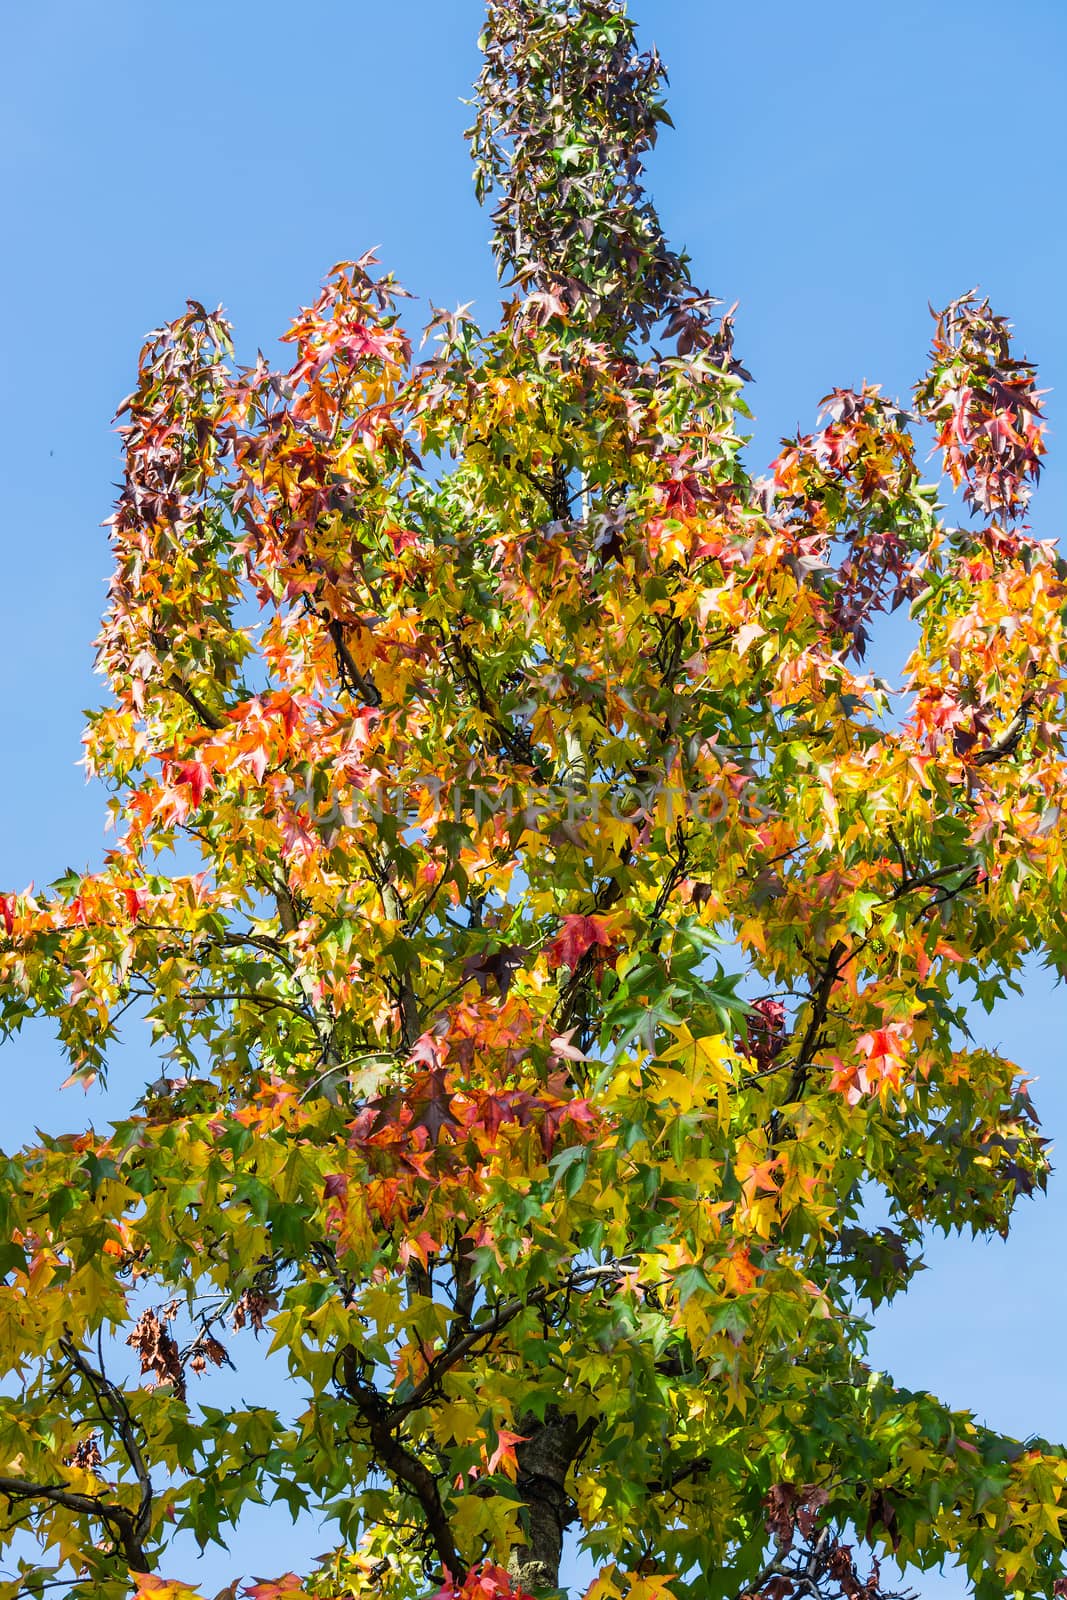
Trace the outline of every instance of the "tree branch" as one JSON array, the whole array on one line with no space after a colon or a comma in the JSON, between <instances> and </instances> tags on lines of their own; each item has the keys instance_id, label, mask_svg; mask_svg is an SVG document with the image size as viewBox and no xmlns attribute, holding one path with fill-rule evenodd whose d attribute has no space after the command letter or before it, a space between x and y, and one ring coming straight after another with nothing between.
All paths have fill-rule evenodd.
<instances>
[{"instance_id":1,"label":"tree branch","mask_svg":"<svg viewBox=\"0 0 1067 1600\"><path fill-rule=\"evenodd\" d=\"M506 1301L495 1308L487 1320L475 1326L454 1342L450 1342L430 1364L426 1373L407 1400L392 1407L393 1415L402 1418L417 1410L432 1393L446 1373L473 1352L485 1340L491 1341L524 1310L543 1305L556 1295L568 1293L618 1278L626 1272L631 1264L628 1257L603 1265L569 1272L560 1283L541 1285L526 1296Z\"/></svg>"},{"instance_id":2,"label":"tree branch","mask_svg":"<svg viewBox=\"0 0 1067 1600\"><path fill-rule=\"evenodd\" d=\"M11 1500L43 1500L77 1513L100 1519L112 1530L124 1558L133 1570L148 1571L147 1559L136 1530L138 1517L128 1509L120 1505L104 1503L100 1497L85 1495L61 1485L38 1484L29 1480L3 1475L0 1479L0 1494Z\"/></svg>"},{"instance_id":3,"label":"tree branch","mask_svg":"<svg viewBox=\"0 0 1067 1600\"><path fill-rule=\"evenodd\" d=\"M344 638L343 624L336 620L330 620L327 624L329 634L335 650L342 687L357 691L368 705L378 708L382 702L382 696L374 682L361 672L354 660Z\"/></svg>"},{"instance_id":4,"label":"tree branch","mask_svg":"<svg viewBox=\"0 0 1067 1600\"><path fill-rule=\"evenodd\" d=\"M58 1341L65 1356L90 1385L102 1416L107 1417L104 1409L105 1401L110 1412L110 1422L118 1437L139 1485L140 1500L133 1527L139 1545L149 1532L153 1496L153 1486L138 1440L125 1395L109 1380L104 1372L93 1367L80 1352L70 1336L66 1334Z\"/></svg>"},{"instance_id":5,"label":"tree branch","mask_svg":"<svg viewBox=\"0 0 1067 1600\"><path fill-rule=\"evenodd\" d=\"M828 954L810 1002L812 1009L810 1019L798 1052L785 1102L792 1103L802 1095L819 1039L827 1019L831 992L841 973L841 958L846 954L846 945L838 939L834 944Z\"/></svg>"},{"instance_id":6,"label":"tree branch","mask_svg":"<svg viewBox=\"0 0 1067 1600\"><path fill-rule=\"evenodd\" d=\"M987 765L1015 752L1027 728L1030 710L1035 696L1029 692L1023 699L1011 722L992 744L972 757L972 763L977 766Z\"/></svg>"},{"instance_id":7,"label":"tree branch","mask_svg":"<svg viewBox=\"0 0 1067 1600\"><path fill-rule=\"evenodd\" d=\"M225 726L225 720L212 712L184 680L175 672L171 676L166 686L179 695L193 710L203 725L216 732L221 731Z\"/></svg>"},{"instance_id":8,"label":"tree branch","mask_svg":"<svg viewBox=\"0 0 1067 1600\"><path fill-rule=\"evenodd\" d=\"M422 1030L421 1016L416 993L411 980L401 968L395 966L396 1002L399 1015L402 1047L408 1051L412 1049ZM380 894L385 915L390 921L397 922L407 932L407 910L399 893L389 877L390 865L376 859L369 848L366 853L372 876Z\"/></svg>"},{"instance_id":9,"label":"tree branch","mask_svg":"<svg viewBox=\"0 0 1067 1600\"><path fill-rule=\"evenodd\" d=\"M397 1481L410 1489L419 1501L430 1539L448 1575L457 1583L461 1583L467 1567L459 1555L441 1499L436 1477L421 1459L402 1443L394 1431L400 1419L395 1410L379 1392L362 1378L358 1353L351 1345L341 1352L344 1388L360 1415L378 1459Z\"/></svg>"}]
</instances>

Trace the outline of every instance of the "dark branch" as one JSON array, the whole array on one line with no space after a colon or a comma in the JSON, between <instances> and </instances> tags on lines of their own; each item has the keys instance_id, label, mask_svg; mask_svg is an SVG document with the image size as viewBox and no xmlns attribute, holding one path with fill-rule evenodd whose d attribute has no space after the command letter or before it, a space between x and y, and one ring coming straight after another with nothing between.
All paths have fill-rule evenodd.
<instances>
[{"instance_id":1,"label":"dark branch","mask_svg":"<svg viewBox=\"0 0 1067 1600\"><path fill-rule=\"evenodd\" d=\"M343 1350L341 1357L345 1391L359 1412L379 1461L397 1481L411 1490L421 1506L430 1540L447 1573L456 1583L461 1583L467 1567L459 1555L441 1499L436 1477L421 1459L399 1440L396 1430L399 1420L394 1409L382 1395L362 1378L359 1355L351 1345Z\"/></svg>"},{"instance_id":2,"label":"dark branch","mask_svg":"<svg viewBox=\"0 0 1067 1600\"><path fill-rule=\"evenodd\" d=\"M61 1506L65 1509L103 1521L112 1532L125 1560L133 1570L147 1571L147 1559L137 1533L137 1519L135 1513L120 1505L105 1502L99 1497L81 1494L62 1485L35 1483L29 1480L0 1475L0 1494L13 1501L26 1500L41 1500Z\"/></svg>"},{"instance_id":3,"label":"dark branch","mask_svg":"<svg viewBox=\"0 0 1067 1600\"><path fill-rule=\"evenodd\" d=\"M153 1496L153 1485L138 1440L125 1395L109 1380L104 1372L93 1367L85 1358L67 1334L60 1339L60 1347L67 1358L88 1383L93 1392L101 1415L114 1429L139 1485L140 1497L138 1509L132 1527L138 1544L142 1544L149 1531Z\"/></svg>"},{"instance_id":4,"label":"dark branch","mask_svg":"<svg viewBox=\"0 0 1067 1600\"><path fill-rule=\"evenodd\" d=\"M990 746L974 755L972 759L974 765L981 766L991 764L1015 752L1027 728L1033 695L1029 693L1024 699L1012 720L1001 734Z\"/></svg>"},{"instance_id":5,"label":"dark branch","mask_svg":"<svg viewBox=\"0 0 1067 1600\"><path fill-rule=\"evenodd\" d=\"M331 620L328 624L328 630L336 654L339 674L342 682L342 687L347 690L357 692L368 705L375 707L381 706L382 696L376 685L357 666L344 638L343 624L336 620Z\"/></svg>"},{"instance_id":6,"label":"dark branch","mask_svg":"<svg viewBox=\"0 0 1067 1600\"><path fill-rule=\"evenodd\" d=\"M175 672L171 677L167 686L184 700L196 714L201 723L213 731L221 731L225 725L225 721L210 710L200 698Z\"/></svg>"},{"instance_id":7,"label":"dark branch","mask_svg":"<svg viewBox=\"0 0 1067 1600\"><path fill-rule=\"evenodd\" d=\"M818 982L811 997L811 1015L793 1067L793 1072L785 1102L790 1104L800 1098L806 1085L808 1073L828 1017L830 999L833 988L840 976L846 947L842 941L836 941L829 952L821 970Z\"/></svg>"}]
</instances>

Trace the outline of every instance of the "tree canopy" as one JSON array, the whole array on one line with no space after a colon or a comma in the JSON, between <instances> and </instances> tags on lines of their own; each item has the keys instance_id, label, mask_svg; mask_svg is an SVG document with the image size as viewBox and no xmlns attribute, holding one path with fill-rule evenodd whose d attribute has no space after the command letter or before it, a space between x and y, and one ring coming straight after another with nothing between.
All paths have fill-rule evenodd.
<instances>
[{"instance_id":1,"label":"tree canopy","mask_svg":"<svg viewBox=\"0 0 1067 1600\"><path fill-rule=\"evenodd\" d=\"M285 334L291 362L236 364L225 319L197 304L148 338L120 421L126 472L111 527L115 569L98 652L109 695L85 733L88 771L107 787L115 839L101 867L0 899L0 1020L51 1019L76 1084L103 1077L126 1016L150 1022L156 1074L120 1121L23 1147L0 1166L0 1480L9 1600L61 1588L74 1600L193 1600L167 1548L175 1531L224 1543L245 1506L268 1502L330 1522L336 1548L311 1572L230 1585L223 1596L496 1600L556 1591L565 1535L595 1563L589 1600L879 1600L886 1557L921 1568L962 1562L980 1597L1062 1594L1067 1454L1042 1440L1012 1441L866 1365L866 1316L909 1284L930 1228L1006 1233L1015 1203L1047 1183L1047 1148L1018 1067L972 1040L967 1018L1016 983L1028 958L1067 969L1063 733L1067 567L1025 521L1044 448L1041 392L1004 319L971 293L941 313L910 410L871 387L827 395L811 432L785 441L769 479L745 465L745 381L727 312L693 280L643 187L643 159L667 119L659 58L641 51L620 0L489 0L470 140L507 298L497 328L435 311L430 359L415 359L397 286L369 256L339 265ZM262 1368L268 1349L285 1368L271 1404L211 1406L196 1395L207 1367ZM864 659L878 617L903 604L916 622L901 703ZM956 527L917 465L925 423L968 513Z\"/></svg>"}]
</instances>

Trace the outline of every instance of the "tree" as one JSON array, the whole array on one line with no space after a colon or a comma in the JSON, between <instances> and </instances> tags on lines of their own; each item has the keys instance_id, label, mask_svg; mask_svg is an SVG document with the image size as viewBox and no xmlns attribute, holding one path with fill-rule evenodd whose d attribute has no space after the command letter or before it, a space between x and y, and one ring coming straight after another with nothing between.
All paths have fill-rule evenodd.
<instances>
[{"instance_id":1,"label":"tree","mask_svg":"<svg viewBox=\"0 0 1067 1600\"><path fill-rule=\"evenodd\" d=\"M335 1521L339 1548L312 1574L255 1583L244 1594L491 1600L555 1590L568 1528L598 1564L590 1599L879 1597L884 1555L924 1567L962 1560L981 1595L1061 1594L1067 1455L1042 1441L1010 1441L864 1365L865 1309L905 1290L929 1227L1006 1232L1017 1199L1045 1186L1049 1163L1026 1086L1010 1061L972 1044L966 1018L1014 984L1030 955L1065 970L1063 676L1067 567L1024 523L1044 447L1041 397L1004 320L971 294L941 314L913 416L871 388L828 395L813 433L785 442L770 482L744 466L744 371L733 354L730 319L695 285L642 187L642 159L665 122L660 61L639 51L620 0L490 0L471 140L480 195L496 197L494 249L513 290L496 330L436 312L434 358L415 364L394 284L369 257L337 267L288 332L289 369L235 367L225 321L198 305L148 339L122 422L126 473L112 527L116 566L98 654L111 694L85 735L88 769L109 786L116 839L101 869L0 899L3 1027L51 1017L78 1083L103 1075L127 1010L149 1018L164 1068L111 1131L46 1138L6 1159L0 1191L0 1488L17 1575L0 1595L190 1597L167 1561L172 1530L221 1541L247 1504L273 1501ZM288 1364L275 1406L209 1407L195 1393L207 1365L261 1363L266 1341ZM904 602L918 623L904 717L863 659L875 619ZM915 464L917 421L928 420L971 523L950 526Z\"/></svg>"}]
</instances>

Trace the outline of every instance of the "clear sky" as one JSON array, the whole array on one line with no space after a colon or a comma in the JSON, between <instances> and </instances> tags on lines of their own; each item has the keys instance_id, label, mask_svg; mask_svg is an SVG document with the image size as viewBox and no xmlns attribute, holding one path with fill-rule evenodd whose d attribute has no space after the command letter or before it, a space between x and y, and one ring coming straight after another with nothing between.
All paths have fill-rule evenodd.
<instances>
[{"instance_id":1,"label":"clear sky","mask_svg":"<svg viewBox=\"0 0 1067 1600\"><path fill-rule=\"evenodd\" d=\"M497 300L484 216L475 205L464 143L464 96L476 72L480 0L105 0L27 0L6 7L0 169L8 245L0 257L0 436L6 441L0 636L3 682L0 887L20 887L98 859L104 798L76 770L83 708L100 698L90 661L109 560L102 530L119 464L110 418L132 382L141 336L193 298L228 307L243 356L269 345L333 262L379 245L382 262L428 304L467 302L488 322ZM673 238L692 252L696 279L739 307L738 350L755 376L753 464L764 467L782 433L813 422L818 400L831 386L872 380L903 397L922 368L931 326L927 310L978 283L1010 317L1051 392L1052 458L1034 511L1037 531L1055 537L1067 511L1067 326L1067 116L1067 9L1062 0L747 0L632 0L645 42L657 42L671 70L674 123L653 159L653 188ZM1010 1242L935 1241L908 1299L878 1316L873 1361L1010 1431L1067 1437L1067 1377L1063 1371L1067 1174L1045 1199L1024 1204ZM1035 1094L1050 1136L1067 1140L1067 1003L1038 972L1024 995L975 1027L1039 1079ZM0 1054L0 1143L10 1149L42 1122L54 1131L83 1119L87 1108L56 1096L63 1066L39 1030ZM209 1591L239 1571L271 1573L330 1543L266 1513L235 1541L233 1563L218 1553L183 1568ZM147 1057L135 1036L122 1067L138 1083ZM950 1600L964 1591L953 1576L922 1588Z\"/></svg>"}]
</instances>

